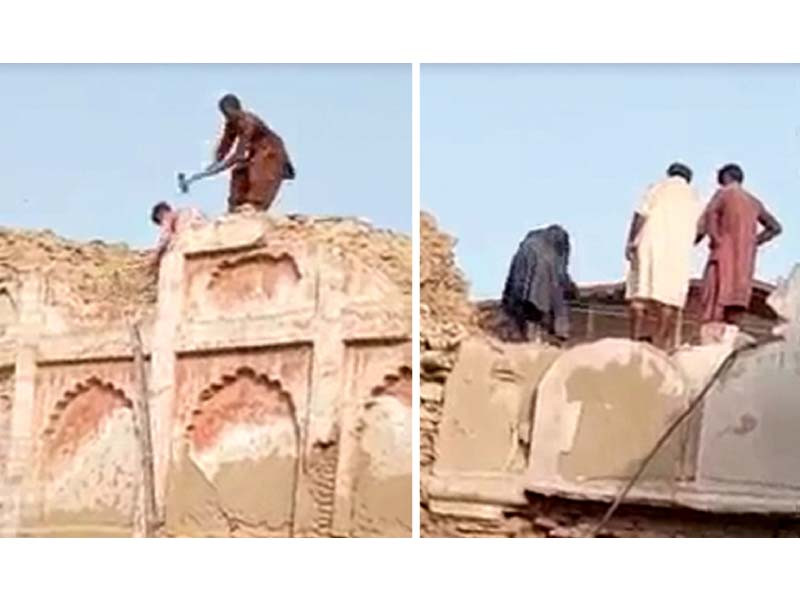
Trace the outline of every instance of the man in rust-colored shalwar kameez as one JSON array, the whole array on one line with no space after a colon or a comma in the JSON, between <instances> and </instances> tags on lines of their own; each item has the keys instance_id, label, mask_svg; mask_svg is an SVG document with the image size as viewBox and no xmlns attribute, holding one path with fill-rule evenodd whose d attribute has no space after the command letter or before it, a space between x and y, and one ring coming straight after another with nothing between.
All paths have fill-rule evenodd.
<instances>
[{"instance_id":1,"label":"man in rust-colored shalwar kameez","mask_svg":"<svg viewBox=\"0 0 800 600\"><path fill-rule=\"evenodd\" d=\"M696 244L708 235L710 252L704 272L702 291L702 323L724 323L738 326L748 307L751 296L757 247L769 241L781 233L781 225L762 203L742 187L744 175L740 167L733 164L722 166L718 173L718 181L721 187L715 194L700 219ZM758 231L759 222L764 229Z\"/></svg>"},{"instance_id":2,"label":"man in rust-colored shalwar kameez","mask_svg":"<svg viewBox=\"0 0 800 600\"><path fill-rule=\"evenodd\" d=\"M204 175L212 175L232 168L228 206L229 212L233 212L244 206L248 205L258 210L266 210L273 204L283 179L293 179L295 175L294 168L289 158L282 139L274 132L256 115L242 109L239 98L229 93L220 100L219 107L225 118L225 127L216 149L215 155L216 163L209 168ZM229 153L235 142L237 146L232 154Z\"/></svg>"}]
</instances>

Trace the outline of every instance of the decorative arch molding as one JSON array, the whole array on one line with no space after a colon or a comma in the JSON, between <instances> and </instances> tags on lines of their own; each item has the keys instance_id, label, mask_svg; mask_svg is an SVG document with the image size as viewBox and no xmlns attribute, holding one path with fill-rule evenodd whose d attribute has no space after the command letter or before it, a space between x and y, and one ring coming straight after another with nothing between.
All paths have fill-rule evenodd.
<instances>
[{"instance_id":1,"label":"decorative arch molding","mask_svg":"<svg viewBox=\"0 0 800 600\"><path fill-rule=\"evenodd\" d=\"M370 394L374 398L378 396L393 396L403 404L409 407L411 406L412 388L412 379L413 373L411 368L407 365L403 365L396 371L385 374L383 380L380 384L373 387Z\"/></svg>"},{"instance_id":2,"label":"decorative arch molding","mask_svg":"<svg viewBox=\"0 0 800 600\"><path fill-rule=\"evenodd\" d=\"M410 408L412 392L412 368L405 365L384 375L382 383L373 387L360 415L355 428L357 443L350 467L352 474L349 492L351 496L348 519L348 534L357 537L408 537L411 533L411 445L411 419ZM399 402L394 402L385 396L391 396Z\"/></svg>"},{"instance_id":3,"label":"decorative arch molding","mask_svg":"<svg viewBox=\"0 0 800 600\"><path fill-rule=\"evenodd\" d=\"M269 298L274 297L280 286L294 286L303 278L296 262L291 253L283 252L275 255L263 252L257 252L221 260L212 271L207 288L216 301L221 304L230 302L229 297L240 297L251 291L262 293Z\"/></svg>"},{"instance_id":4,"label":"decorative arch molding","mask_svg":"<svg viewBox=\"0 0 800 600\"><path fill-rule=\"evenodd\" d=\"M11 444L11 422L13 402L13 380L9 381L13 371L9 370L5 373L0 369L0 476L4 473L7 467L7 463L8 455Z\"/></svg>"},{"instance_id":5,"label":"decorative arch molding","mask_svg":"<svg viewBox=\"0 0 800 600\"><path fill-rule=\"evenodd\" d=\"M10 289L8 285L4 285L0 282L0 330L12 324L17 322L19 313L17 303L15 299L15 293Z\"/></svg>"},{"instance_id":6,"label":"decorative arch molding","mask_svg":"<svg viewBox=\"0 0 800 600\"><path fill-rule=\"evenodd\" d=\"M91 376L72 387L55 404L47 420L43 434L43 457L48 464L72 455L85 439L97 431L104 420L117 409L124 408L132 411L133 403L120 388L95 376Z\"/></svg>"},{"instance_id":7,"label":"decorative arch molding","mask_svg":"<svg viewBox=\"0 0 800 600\"><path fill-rule=\"evenodd\" d=\"M211 445L227 424L241 423L266 424L277 418L289 418L294 430L299 452L300 435L295 406L290 393L283 389L282 383L262 373L257 373L252 367L241 367L232 373L226 373L209 385L199 394L197 402L192 407L184 433L194 448L201 450Z\"/></svg>"}]
</instances>

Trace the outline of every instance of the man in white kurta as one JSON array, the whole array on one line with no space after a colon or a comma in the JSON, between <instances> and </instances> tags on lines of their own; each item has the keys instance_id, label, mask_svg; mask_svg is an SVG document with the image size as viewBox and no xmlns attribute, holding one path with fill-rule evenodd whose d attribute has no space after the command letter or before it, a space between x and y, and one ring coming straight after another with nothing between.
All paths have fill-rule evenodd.
<instances>
[{"instance_id":1,"label":"man in white kurta","mask_svg":"<svg viewBox=\"0 0 800 600\"><path fill-rule=\"evenodd\" d=\"M663 349L671 349L675 341L679 312L685 305L691 273L691 256L701 210L699 197L691 185L692 172L688 167L676 162L667 169L667 178L649 187L632 220L626 251L628 266L626 298L630 303L631 315L631 337L636 340L649 339ZM648 311L656 312L657 325L653 335L642 335Z\"/></svg>"}]
</instances>

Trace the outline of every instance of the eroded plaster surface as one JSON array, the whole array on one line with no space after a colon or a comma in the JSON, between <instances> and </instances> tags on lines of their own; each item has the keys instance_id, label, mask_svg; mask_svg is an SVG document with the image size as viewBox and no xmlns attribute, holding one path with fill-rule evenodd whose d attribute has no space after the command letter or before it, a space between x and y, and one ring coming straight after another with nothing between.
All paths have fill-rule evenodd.
<instances>
[{"instance_id":1,"label":"eroded plaster surface","mask_svg":"<svg viewBox=\"0 0 800 600\"><path fill-rule=\"evenodd\" d=\"M575 346L561 353L553 349L551 358L536 344L505 345L493 340L472 337L462 341L452 366L447 369L433 470L424 483L431 510L468 518L500 518L502 506L526 506L528 493L588 500L611 500L643 464L667 431L671 430L625 497L629 502L680 506L723 513L795 513L800 497L800 457L794 439L800 416L797 400L800 383L800 350L796 319L800 299L800 268L777 287L769 302L786 321L778 328L778 338L749 347L736 337L699 346L685 346L668 355L647 344L609 338ZM706 387L710 391L700 404L693 402Z\"/></svg>"},{"instance_id":2,"label":"eroded plaster surface","mask_svg":"<svg viewBox=\"0 0 800 600\"><path fill-rule=\"evenodd\" d=\"M766 302L783 321L772 331L781 337L756 348L741 350L731 369L717 381L713 376L733 352L755 341L730 329L720 336L707 336L702 345L684 346L669 355L625 339L605 340L557 353L535 380L529 411L515 423L511 406L523 406L511 384L522 370L540 365L541 347L523 342L511 350L492 336L497 332L482 322L481 307L470 302L468 283L455 264L454 239L438 230L431 215L421 215L421 411L421 527L423 536L583 536L599 523L610 504L677 416L687 415L604 528L600 535L640 537L668 536L715 537L797 536L800 499L798 452L793 437L800 419L796 413L800 371L800 264L778 284ZM599 329L625 336L625 316L611 314ZM690 414L685 411L708 384L711 392ZM507 456L522 454L522 467L508 470ZM514 368L492 369L500 357ZM511 430L517 427L521 444L513 443ZM475 337L481 330L488 340Z\"/></svg>"},{"instance_id":3,"label":"eroded plaster surface","mask_svg":"<svg viewBox=\"0 0 800 600\"><path fill-rule=\"evenodd\" d=\"M114 298L115 286L93 286L90 275L81 271L78 283L50 268L11 273L0 290L0 349L0 377L0 429L9 431L0 443L0 465L9 469L0 492L0 524L7 535L141 535L145 483L140 432L134 415L144 382L150 417L158 534L170 536L409 536L411 531L411 472L410 241L348 219L269 218L262 215L232 215L185 232L164 257L152 293L142 294L141 302ZM97 264L110 255L117 278L128 268L147 268L115 248L97 256ZM144 381L135 362L131 323L138 323L143 341ZM69 246L68 255L78 260L83 250Z\"/></svg>"},{"instance_id":4,"label":"eroded plaster surface","mask_svg":"<svg viewBox=\"0 0 800 600\"><path fill-rule=\"evenodd\" d=\"M338 504L333 515L332 527L335 534L368 537L387 535L394 537L406 537L411 528L412 516L411 496L402 491L411 487L411 472L406 467L405 456L410 456L412 436L411 403L412 379L410 347L399 342L388 346L377 346L371 343L350 345L347 350L348 386L347 395L356 399L356 403L343 406L343 430L339 450L340 461L335 487Z\"/></svg>"},{"instance_id":5,"label":"eroded plaster surface","mask_svg":"<svg viewBox=\"0 0 800 600\"><path fill-rule=\"evenodd\" d=\"M533 402L540 379L561 352L555 348L530 344L505 344L482 337L473 337L461 343L457 360L444 390L444 411L440 427L437 471L473 471L480 472L503 471L522 471L525 464L524 450L529 442Z\"/></svg>"},{"instance_id":6,"label":"eroded plaster surface","mask_svg":"<svg viewBox=\"0 0 800 600\"><path fill-rule=\"evenodd\" d=\"M686 405L686 385L683 376L664 355L645 344L635 344L624 340L608 339L571 349L559 358L546 373L538 389L528 478L545 484L573 486L618 480L632 475L641 459L650 449L664 430ZM673 442L667 446L651 464L644 477L669 481L680 450L679 443Z\"/></svg>"}]
</instances>

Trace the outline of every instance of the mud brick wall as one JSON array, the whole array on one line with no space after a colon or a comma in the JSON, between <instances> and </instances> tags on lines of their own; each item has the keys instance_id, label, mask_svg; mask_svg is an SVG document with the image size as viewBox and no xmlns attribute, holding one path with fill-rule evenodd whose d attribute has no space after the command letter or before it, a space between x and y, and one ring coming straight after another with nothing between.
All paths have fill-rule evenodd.
<instances>
[{"instance_id":1,"label":"mud brick wall","mask_svg":"<svg viewBox=\"0 0 800 600\"><path fill-rule=\"evenodd\" d=\"M130 324L137 322L142 333L151 427L159 536L409 536L411 529L411 460L410 239L352 220L234 214L185 232L163 259L157 274L149 269L146 255L117 246L71 243L49 234L0 233L0 450L0 523L4 535L141 536L144 481L134 409L141 382L135 366Z\"/></svg>"},{"instance_id":2,"label":"mud brick wall","mask_svg":"<svg viewBox=\"0 0 800 600\"><path fill-rule=\"evenodd\" d=\"M602 517L609 500L624 477L686 399L696 392L730 348L711 346L684 348L673 357L623 339L627 333L627 319L615 285L587 292L574 307L575 335L567 347L504 342L506 325L496 302L469 303L467 282L455 264L452 238L438 231L431 215L422 215L421 364L421 527L423 536L516 537L570 537L586 535ZM639 497L640 504L624 504L599 534L623 537L746 537L799 536L800 524L791 510L798 458L787 423L796 422L798 331L791 323L800 323L800 265L783 287L776 305L771 287L758 285L744 331L762 340L778 322L778 315L788 321L784 340L749 351L707 399L705 412L688 421L678 438L686 447L676 454L672 444L646 474L649 490L633 494L653 495L662 482L670 489L657 503ZM607 398L605 408L619 417L616 421L589 409L580 421L569 418L583 401ZM563 490L565 480L576 479L572 496L530 491L560 477L555 487ZM649 361L662 369L671 383L663 389L649 367L645 377L635 366ZM644 410L634 432L626 431L639 405ZM691 314L684 324L684 341L692 341ZM559 440L573 440L568 446L582 455L573 457L559 445ZM633 364L613 360L615 352L634 357ZM646 404L622 400L630 396L650 398ZM566 431L583 420L590 424L581 431ZM675 467L679 473L679 491L673 490ZM630 372L617 372L623 363Z\"/></svg>"},{"instance_id":3,"label":"mud brick wall","mask_svg":"<svg viewBox=\"0 0 800 600\"><path fill-rule=\"evenodd\" d=\"M436 458L436 446L446 379L454 364L459 342L476 327L475 312L468 300L468 284L456 264L454 253L455 239L440 231L433 216L422 212L420 225L421 243L420 259L421 349L420 381L421 385L420 426L420 458L423 474L429 471Z\"/></svg>"}]
</instances>

